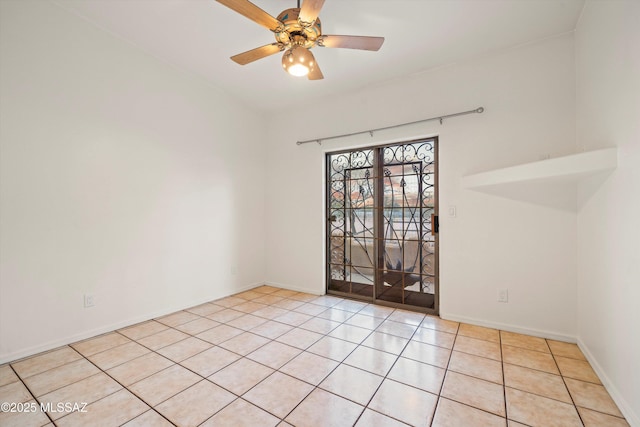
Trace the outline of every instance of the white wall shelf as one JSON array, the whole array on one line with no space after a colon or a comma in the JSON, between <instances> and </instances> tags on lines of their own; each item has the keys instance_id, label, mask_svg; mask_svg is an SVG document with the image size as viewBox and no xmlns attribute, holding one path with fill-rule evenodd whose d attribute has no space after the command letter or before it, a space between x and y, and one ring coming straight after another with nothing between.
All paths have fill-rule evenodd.
<instances>
[{"instance_id":1,"label":"white wall shelf","mask_svg":"<svg viewBox=\"0 0 640 427\"><path fill-rule=\"evenodd\" d=\"M464 188L510 198L524 200L539 204L558 207L564 210L576 210L576 183L593 176L614 170L617 166L617 148L614 147L543 160L500 169L469 175L462 178L460 185Z\"/></svg>"}]
</instances>

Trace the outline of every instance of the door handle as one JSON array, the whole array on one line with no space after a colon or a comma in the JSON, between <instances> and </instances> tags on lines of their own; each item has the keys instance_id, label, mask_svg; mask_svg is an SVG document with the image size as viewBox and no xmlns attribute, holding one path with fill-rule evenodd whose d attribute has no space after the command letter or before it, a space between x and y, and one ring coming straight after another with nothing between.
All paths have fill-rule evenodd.
<instances>
[{"instance_id":1,"label":"door handle","mask_svg":"<svg viewBox=\"0 0 640 427\"><path fill-rule=\"evenodd\" d=\"M432 214L431 215L431 235L434 235L439 232L439 219L438 215Z\"/></svg>"}]
</instances>

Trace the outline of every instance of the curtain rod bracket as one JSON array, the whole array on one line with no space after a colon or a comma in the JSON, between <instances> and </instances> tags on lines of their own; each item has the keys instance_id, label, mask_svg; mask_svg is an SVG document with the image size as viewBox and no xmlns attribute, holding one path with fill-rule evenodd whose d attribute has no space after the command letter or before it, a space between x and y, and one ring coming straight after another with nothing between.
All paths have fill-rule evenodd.
<instances>
[{"instance_id":1,"label":"curtain rod bracket","mask_svg":"<svg viewBox=\"0 0 640 427\"><path fill-rule=\"evenodd\" d=\"M438 120L442 126L444 119L454 117L477 113L479 114L485 111L484 107L480 107L475 109L446 115L429 118L406 123L388 126L379 128L356 132L321 138L301 141L297 141L295 145L300 145L315 142L317 142L320 146L322 141L336 139L369 133L372 138L374 136L374 132L391 129L414 124L437 120Z\"/></svg>"}]
</instances>

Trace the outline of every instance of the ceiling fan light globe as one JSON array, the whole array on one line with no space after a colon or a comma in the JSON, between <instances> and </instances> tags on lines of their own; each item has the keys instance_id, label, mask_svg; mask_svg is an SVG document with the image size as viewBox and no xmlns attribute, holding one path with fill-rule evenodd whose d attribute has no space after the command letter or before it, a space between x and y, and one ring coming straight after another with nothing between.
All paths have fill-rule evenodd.
<instances>
[{"instance_id":1,"label":"ceiling fan light globe","mask_svg":"<svg viewBox=\"0 0 640 427\"><path fill-rule=\"evenodd\" d=\"M308 75L313 70L315 59L312 53L307 48L297 45L285 52L282 59L283 68L290 74L299 77Z\"/></svg>"},{"instance_id":2,"label":"ceiling fan light globe","mask_svg":"<svg viewBox=\"0 0 640 427\"><path fill-rule=\"evenodd\" d=\"M297 77L301 77L306 76L310 72L309 68L302 64L295 64L291 66L290 66L287 71L292 75Z\"/></svg>"}]
</instances>

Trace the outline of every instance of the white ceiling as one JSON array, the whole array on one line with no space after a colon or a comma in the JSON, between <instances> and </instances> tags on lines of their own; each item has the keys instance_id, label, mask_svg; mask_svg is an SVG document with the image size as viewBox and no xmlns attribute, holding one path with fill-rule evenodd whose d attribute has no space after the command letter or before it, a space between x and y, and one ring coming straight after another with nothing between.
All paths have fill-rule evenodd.
<instances>
[{"instance_id":1,"label":"white ceiling","mask_svg":"<svg viewBox=\"0 0 640 427\"><path fill-rule=\"evenodd\" d=\"M379 52L314 47L313 52L325 76L325 80L315 81L290 76L281 69L280 53L242 67L231 61L231 56L275 41L271 32L213 0L53 0L57 4L82 16L99 27L127 40L141 49L178 67L202 77L257 109L266 110L289 108L316 98L353 90L510 47L574 30L585 0L327 0L320 15L324 34L383 36L386 40ZM255 4L275 17L284 9L296 6L296 0L253 0Z\"/></svg>"}]
</instances>

